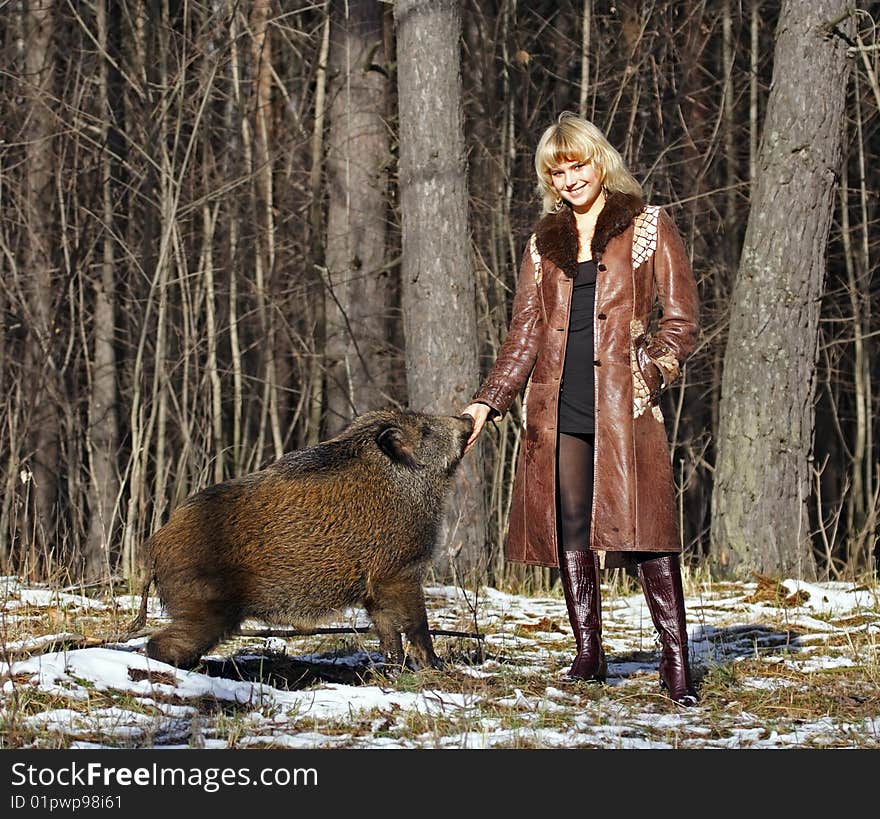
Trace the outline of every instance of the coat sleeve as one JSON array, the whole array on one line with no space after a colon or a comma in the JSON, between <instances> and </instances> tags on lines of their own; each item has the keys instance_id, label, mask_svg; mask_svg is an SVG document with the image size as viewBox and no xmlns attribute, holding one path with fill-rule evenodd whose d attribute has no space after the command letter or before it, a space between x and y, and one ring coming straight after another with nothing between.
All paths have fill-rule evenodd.
<instances>
[{"instance_id":1,"label":"coat sleeve","mask_svg":"<svg viewBox=\"0 0 880 819\"><path fill-rule=\"evenodd\" d=\"M699 298L696 283L688 256L681 238L671 217L661 209L659 215L657 244L654 256L654 280L662 310L662 314L657 331L648 340L644 351L648 358L661 372L664 389L679 377L683 364L695 349L699 332Z\"/></svg>"},{"instance_id":2,"label":"coat sleeve","mask_svg":"<svg viewBox=\"0 0 880 819\"><path fill-rule=\"evenodd\" d=\"M472 400L485 403L500 415L504 415L518 393L523 389L537 359L542 319L539 290L535 267L530 250L531 240L527 245L522 259L509 328L492 368Z\"/></svg>"}]
</instances>

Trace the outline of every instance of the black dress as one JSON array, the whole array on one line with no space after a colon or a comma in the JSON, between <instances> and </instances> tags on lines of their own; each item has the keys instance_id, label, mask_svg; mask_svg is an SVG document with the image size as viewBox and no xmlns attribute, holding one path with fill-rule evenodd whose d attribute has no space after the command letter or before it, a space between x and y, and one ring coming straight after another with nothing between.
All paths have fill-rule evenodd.
<instances>
[{"instance_id":1,"label":"black dress","mask_svg":"<svg viewBox=\"0 0 880 819\"><path fill-rule=\"evenodd\" d=\"M578 262L578 272L573 282L569 327L562 380L560 387L558 415L558 432L571 434L592 434L594 430L594 348L593 325L597 268L595 260Z\"/></svg>"}]
</instances>

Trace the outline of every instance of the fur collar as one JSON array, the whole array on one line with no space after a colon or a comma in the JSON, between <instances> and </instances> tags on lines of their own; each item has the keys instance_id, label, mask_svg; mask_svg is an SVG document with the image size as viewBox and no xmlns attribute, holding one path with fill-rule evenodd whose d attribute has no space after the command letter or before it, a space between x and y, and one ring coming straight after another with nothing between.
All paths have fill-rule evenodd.
<instances>
[{"instance_id":1,"label":"fur collar","mask_svg":"<svg viewBox=\"0 0 880 819\"><path fill-rule=\"evenodd\" d=\"M564 205L558 212L545 214L535 228L537 251L556 265L571 279L577 275L578 239L574 214L570 207ZM592 242L593 258L599 260L609 241L626 230L634 218L643 208L643 203L640 197L614 191L608 196L604 207L598 218Z\"/></svg>"}]
</instances>

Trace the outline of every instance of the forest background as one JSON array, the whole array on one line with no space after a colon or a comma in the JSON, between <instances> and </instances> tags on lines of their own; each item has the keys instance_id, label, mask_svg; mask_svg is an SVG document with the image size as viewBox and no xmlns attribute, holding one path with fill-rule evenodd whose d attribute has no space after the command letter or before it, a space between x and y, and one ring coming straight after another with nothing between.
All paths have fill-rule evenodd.
<instances>
[{"instance_id":1,"label":"forest background","mask_svg":"<svg viewBox=\"0 0 880 819\"><path fill-rule=\"evenodd\" d=\"M144 541L193 490L258 468L283 453L332 436L353 414L386 404L445 414L465 407L504 337L519 260L540 208L532 157L539 134L564 110L578 111L602 128L644 187L647 201L669 208L692 258L702 300L701 340L681 379L662 399L678 492L683 549L690 564L722 578L750 573L840 579L875 573L880 460L875 409L878 401L877 214L880 168L877 6L818 0L534 0L335 0L313 3L264 0L0 0L0 572L80 584L141 573ZM435 564L436 577L530 590L549 586L552 571L506 565L501 550L521 432L519 404L466 459Z\"/></svg>"}]
</instances>

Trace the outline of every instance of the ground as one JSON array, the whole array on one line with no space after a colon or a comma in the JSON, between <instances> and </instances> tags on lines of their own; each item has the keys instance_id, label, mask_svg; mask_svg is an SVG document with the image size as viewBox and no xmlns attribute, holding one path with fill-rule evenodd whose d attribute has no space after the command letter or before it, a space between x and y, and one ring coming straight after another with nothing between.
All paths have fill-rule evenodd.
<instances>
[{"instance_id":1,"label":"ground","mask_svg":"<svg viewBox=\"0 0 880 819\"><path fill-rule=\"evenodd\" d=\"M818 583L760 578L748 583L713 583L689 578L686 585L690 651L702 701L696 708L682 708L663 697L657 681L658 646L640 591L624 578L603 586L603 641L610 660L606 685L567 682L562 678L572 659L573 642L562 595L524 597L485 587L476 592L449 586L427 586L430 628L482 634L483 638L436 636L435 643L443 669L398 673L382 663L372 632L279 637L237 637L216 647L195 671L186 672L144 657L144 637L124 643L104 642L126 624L139 602L134 595L98 590L51 589L9 577L0 580L0 748L280 747L327 748L880 748L880 698L876 695L880 668L880 588L874 583ZM369 626L365 613L352 609L334 622L334 626ZM149 627L163 622L159 602L151 598ZM244 628L257 629L266 625L246 622Z\"/></svg>"}]
</instances>

